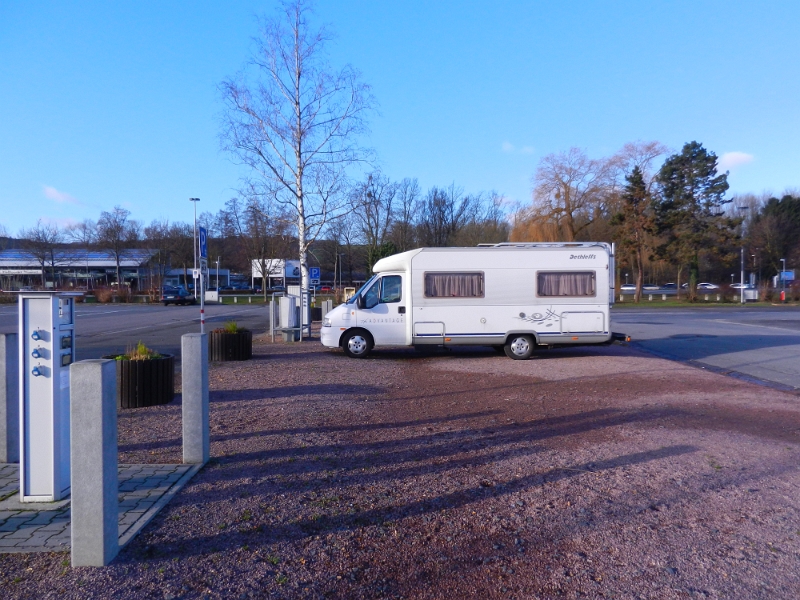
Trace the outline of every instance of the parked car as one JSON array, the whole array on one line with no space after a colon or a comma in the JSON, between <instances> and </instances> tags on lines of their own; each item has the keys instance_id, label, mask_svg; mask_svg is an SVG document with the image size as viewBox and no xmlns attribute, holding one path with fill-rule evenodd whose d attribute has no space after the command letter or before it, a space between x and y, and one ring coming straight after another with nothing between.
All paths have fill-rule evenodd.
<instances>
[{"instance_id":1,"label":"parked car","mask_svg":"<svg viewBox=\"0 0 800 600\"><path fill-rule=\"evenodd\" d=\"M697 284L697 289L706 290L717 290L721 288L718 285L711 283L706 282L702 282Z\"/></svg>"},{"instance_id":2,"label":"parked car","mask_svg":"<svg viewBox=\"0 0 800 600\"><path fill-rule=\"evenodd\" d=\"M184 287L163 287L161 299L165 306L172 304L178 304L182 305L189 304L193 305L197 302L193 295L188 292Z\"/></svg>"},{"instance_id":3,"label":"parked car","mask_svg":"<svg viewBox=\"0 0 800 600\"><path fill-rule=\"evenodd\" d=\"M730 288L735 289L743 289L741 288L748 289L754 289L754 286L753 286L749 284L743 284L739 282L740 283L734 283L730 285Z\"/></svg>"},{"instance_id":4,"label":"parked car","mask_svg":"<svg viewBox=\"0 0 800 600\"><path fill-rule=\"evenodd\" d=\"M662 287L662 289L669 290L677 290L677 284L673 282L668 282L670 283L665 283Z\"/></svg>"},{"instance_id":5,"label":"parked car","mask_svg":"<svg viewBox=\"0 0 800 600\"><path fill-rule=\"evenodd\" d=\"M660 289L660 286L659 286L655 284L644 284L642 289L645 291L655 291Z\"/></svg>"},{"instance_id":6,"label":"parked car","mask_svg":"<svg viewBox=\"0 0 800 600\"><path fill-rule=\"evenodd\" d=\"M319 293L324 294L333 292L333 290L331 286L324 285L319 288Z\"/></svg>"},{"instance_id":7,"label":"parked car","mask_svg":"<svg viewBox=\"0 0 800 600\"><path fill-rule=\"evenodd\" d=\"M619 287L621 291L635 291L636 289L636 285L634 284L623 284Z\"/></svg>"}]
</instances>

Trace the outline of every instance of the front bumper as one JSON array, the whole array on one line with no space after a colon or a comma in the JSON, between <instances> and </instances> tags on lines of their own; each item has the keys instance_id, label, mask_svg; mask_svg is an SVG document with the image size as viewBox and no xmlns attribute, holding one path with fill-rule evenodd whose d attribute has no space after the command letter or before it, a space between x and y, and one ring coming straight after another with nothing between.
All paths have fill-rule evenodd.
<instances>
[{"instance_id":1,"label":"front bumper","mask_svg":"<svg viewBox=\"0 0 800 600\"><path fill-rule=\"evenodd\" d=\"M329 326L331 327L322 327L320 331L320 338L323 346L333 348L339 347L339 341L342 331L339 327Z\"/></svg>"}]
</instances>

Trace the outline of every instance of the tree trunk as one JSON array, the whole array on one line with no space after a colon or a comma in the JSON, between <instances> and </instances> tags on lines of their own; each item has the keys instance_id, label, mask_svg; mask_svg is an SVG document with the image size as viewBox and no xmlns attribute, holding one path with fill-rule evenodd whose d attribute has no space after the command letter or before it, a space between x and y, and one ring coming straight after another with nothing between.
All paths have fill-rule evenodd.
<instances>
[{"instance_id":1,"label":"tree trunk","mask_svg":"<svg viewBox=\"0 0 800 600\"><path fill-rule=\"evenodd\" d=\"M639 303L641 299L643 282L643 260L642 251L641 247L637 248L636 255L637 268L636 279L636 283L635 302Z\"/></svg>"}]
</instances>

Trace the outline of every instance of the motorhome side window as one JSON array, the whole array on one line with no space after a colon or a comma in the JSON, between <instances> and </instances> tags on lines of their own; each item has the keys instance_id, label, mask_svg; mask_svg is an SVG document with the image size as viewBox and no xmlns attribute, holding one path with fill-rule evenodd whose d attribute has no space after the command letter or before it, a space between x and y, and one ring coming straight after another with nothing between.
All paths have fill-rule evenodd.
<instances>
[{"instance_id":1,"label":"motorhome side window","mask_svg":"<svg viewBox=\"0 0 800 600\"><path fill-rule=\"evenodd\" d=\"M402 280L401 276L384 276L381 281L382 288L381 293L381 303L393 303L401 301L401 288Z\"/></svg>"},{"instance_id":2,"label":"motorhome side window","mask_svg":"<svg viewBox=\"0 0 800 600\"><path fill-rule=\"evenodd\" d=\"M570 297L595 296L595 284L596 274L592 270L591 272L539 272L537 276L537 295L541 297Z\"/></svg>"},{"instance_id":3,"label":"motorhome side window","mask_svg":"<svg viewBox=\"0 0 800 600\"><path fill-rule=\"evenodd\" d=\"M424 277L424 295L428 298L446 298L450 297L469 298L484 297L484 274L480 272L460 272L456 273L440 272L425 272Z\"/></svg>"},{"instance_id":4,"label":"motorhome side window","mask_svg":"<svg viewBox=\"0 0 800 600\"><path fill-rule=\"evenodd\" d=\"M367 310L373 308L380 303L395 303L401 300L402 276L384 276L376 281L364 294L364 306Z\"/></svg>"}]
</instances>

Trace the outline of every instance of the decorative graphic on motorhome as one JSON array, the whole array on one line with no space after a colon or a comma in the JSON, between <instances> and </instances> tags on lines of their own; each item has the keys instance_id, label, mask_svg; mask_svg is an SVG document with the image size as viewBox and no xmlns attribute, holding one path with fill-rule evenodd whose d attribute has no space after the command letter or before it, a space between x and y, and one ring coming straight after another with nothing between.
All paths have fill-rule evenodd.
<instances>
[{"instance_id":1,"label":"decorative graphic on motorhome","mask_svg":"<svg viewBox=\"0 0 800 600\"><path fill-rule=\"evenodd\" d=\"M546 327L551 327L556 323L560 322L560 316L552 310L552 307L548 307L544 315L541 313L537 312L527 315L522 312L515 318L525 322L543 325Z\"/></svg>"}]
</instances>

